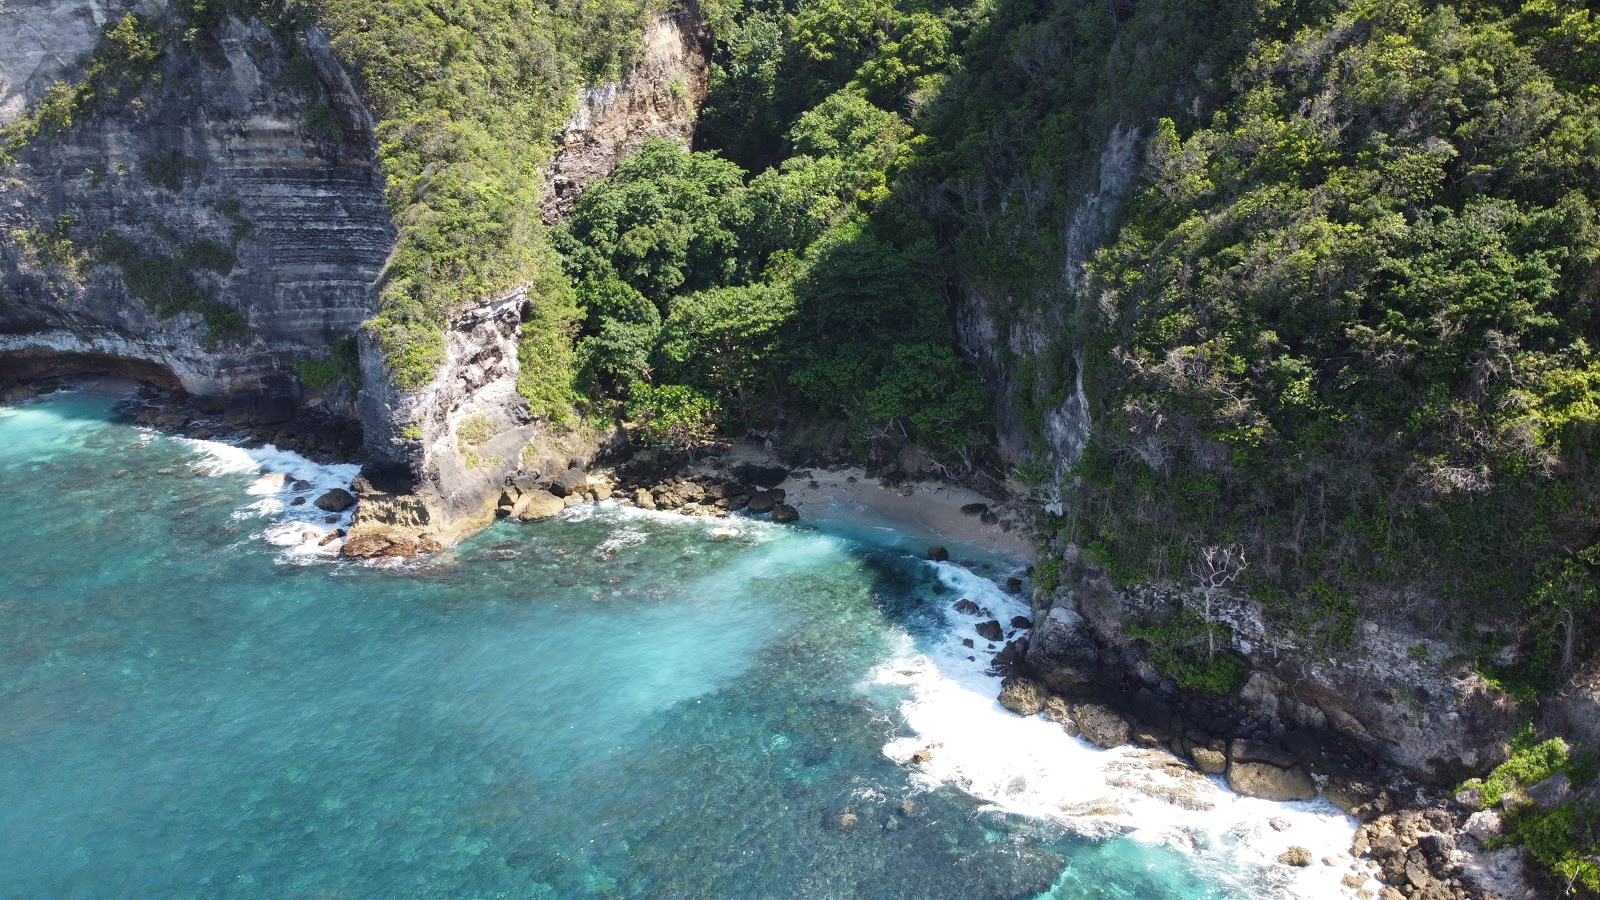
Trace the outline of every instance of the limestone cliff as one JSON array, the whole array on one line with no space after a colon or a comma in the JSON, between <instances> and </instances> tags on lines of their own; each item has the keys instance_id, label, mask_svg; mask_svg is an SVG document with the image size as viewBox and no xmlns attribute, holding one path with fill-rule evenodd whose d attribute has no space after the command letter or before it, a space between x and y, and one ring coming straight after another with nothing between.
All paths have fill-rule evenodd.
<instances>
[{"instance_id":1,"label":"limestone cliff","mask_svg":"<svg viewBox=\"0 0 1600 900\"><path fill-rule=\"evenodd\" d=\"M502 490L514 476L536 480L591 461L614 436L583 427L566 427L533 415L518 391L518 346L526 289L455 312L448 327L446 360L432 380L417 391L397 391L375 344L363 339L361 356L365 385L359 404L373 470L390 473L390 484L364 493L356 520L355 534L381 533L390 542L364 541L382 552L402 553L451 542L491 522ZM556 219L569 210L587 184L603 176L651 137L690 143L708 77L709 37L693 9L660 13L645 30L641 52L629 75L619 82L582 88L548 170L543 212Z\"/></svg>"},{"instance_id":2,"label":"limestone cliff","mask_svg":"<svg viewBox=\"0 0 1600 900\"><path fill-rule=\"evenodd\" d=\"M373 117L352 75L320 30L227 18L198 34L187 34L163 0L15 0L0 6L0 126L18 119L55 84L76 82L107 27L136 12L160 51L154 73L55 133L41 135L22 148L0 187L0 381L92 372L119 372L187 391L201 404L242 423L270 426L312 414L360 424L365 444L326 448L367 457L376 476L357 522L405 528L425 543L448 543L488 522L508 477L551 472L592 458L606 436L538 421L518 393L518 348L526 291L481 300L450 317L446 360L430 382L412 393L397 390L374 341L360 327L378 311L378 285L396 237L375 152ZM648 137L690 141L708 75L708 35L693 10L662 13L646 30L641 53L626 79L581 90L549 171L547 212L555 216ZM335 344L359 338L360 386L352 376L313 386L300 374L303 363L326 360Z\"/></svg>"},{"instance_id":3,"label":"limestone cliff","mask_svg":"<svg viewBox=\"0 0 1600 900\"><path fill-rule=\"evenodd\" d=\"M247 421L282 421L314 406L343 417L354 413L349 386L312 390L296 375L296 361L325 359L333 342L351 336L375 308L373 286L392 240L379 173L372 162L370 119L350 80L318 31L293 36L254 21L227 20L200 45L167 47L149 84L99 106L57 137L41 136L22 149L0 191L0 370L13 377L86 371L165 372L186 391ZM73 80L78 58L94 49L102 24L135 9L160 22L161 3L24 2L0 9L0 30L17 38L1 61L0 108L10 120L58 79ZM41 255L39 235L65 240ZM327 110L327 123L313 125L312 108Z\"/></svg>"}]
</instances>

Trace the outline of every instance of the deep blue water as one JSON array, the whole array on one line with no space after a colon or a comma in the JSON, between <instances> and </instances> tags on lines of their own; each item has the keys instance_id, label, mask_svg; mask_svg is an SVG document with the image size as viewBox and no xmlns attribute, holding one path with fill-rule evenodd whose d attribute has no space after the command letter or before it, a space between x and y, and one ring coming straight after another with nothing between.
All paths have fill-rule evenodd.
<instances>
[{"instance_id":1,"label":"deep blue water","mask_svg":"<svg viewBox=\"0 0 1600 900\"><path fill-rule=\"evenodd\" d=\"M0 411L0 897L1032 897L1181 898L1240 894L1175 850L1128 839L1087 840L1045 821L1005 813L949 785L931 785L885 755L885 744L906 734L902 690L869 678L906 640L935 641L951 628L928 566L915 557L927 539L857 526L737 524L731 536L710 523L611 511L534 526L500 525L428 563L390 569L337 562L298 564L260 536L268 520L245 510L255 474L201 475L194 446L119 422L109 397L74 393ZM1010 563L967 553L983 571L1002 578Z\"/></svg>"}]
</instances>

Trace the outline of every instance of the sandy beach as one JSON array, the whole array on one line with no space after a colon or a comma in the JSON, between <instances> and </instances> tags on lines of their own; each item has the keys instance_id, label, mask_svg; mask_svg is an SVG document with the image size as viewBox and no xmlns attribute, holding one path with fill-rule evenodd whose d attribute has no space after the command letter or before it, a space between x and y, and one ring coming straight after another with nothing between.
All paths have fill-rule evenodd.
<instances>
[{"instance_id":1,"label":"sandy beach","mask_svg":"<svg viewBox=\"0 0 1600 900\"><path fill-rule=\"evenodd\" d=\"M872 525L885 525L1033 560L1036 555L1026 525L1015 504L1004 504L971 490L935 480L886 487L859 467L796 469L780 486L786 493L786 501L805 518L825 518ZM720 459L728 469L744 463L767 466L783 464L758 446L741 442ZM985 524L978 514L962 513L962 507L982 503L1014 526L1008 531L999 524Z\"/></svg>"}]
</instances>

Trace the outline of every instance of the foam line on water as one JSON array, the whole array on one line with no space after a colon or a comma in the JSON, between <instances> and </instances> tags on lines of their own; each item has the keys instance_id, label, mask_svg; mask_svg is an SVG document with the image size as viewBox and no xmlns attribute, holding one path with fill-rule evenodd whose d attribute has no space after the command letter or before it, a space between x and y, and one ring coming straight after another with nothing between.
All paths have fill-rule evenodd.
<instances>
[{"instance_id":1,"label":"foam line on water","mask_svg":"<svg viewBox=\"0 0 1600 900\"><path fill-rule=\"evenodd\" d=\"M874 684L897 686L911 695L900 710L913 735L891 740L883 750L888 758L916 769L913 779L926 788L951 784L1003 811L1054 821L1084 836L1103 838L1117 835L1178 850L1193 859L1197 870L1241 896L1314 899L1352 896L1355 890L1340 883L1353 862L1349 851L1356 823L1327 802L1277 803L1234 795L1219 777L1202 777L1164 751L1130 747L1102 750L1041 717L1020 718L997 704L999 678L987 673L991 655L981 638L969 649L960 640L976 635L971 626L984 620L952 611L955 602L964 597L991 611L1002 623L1029 612L1026 603L979 575L951 563L929 563L951 591L944 595L950 628L922 643L903 633L891 660L868 676ZM1314 863L1305 869L1277 864L1277 857L1293 845L1309 849ZM929 752L925 762L912 759L921 749Z\"/></svg>"},{"instance_id":2,"label":"foam line on water","mask_svg":"<svg viewBox=\"0 0 1600 900\"><path fill-rule=\"evenodd\" d=\"M336 529L348 529L354 510L339 513L335 522L326 521L331 514L315 506L315 500L333 488L348 488L361 469L355 464L320 464L300 454L267 444L255 448L217 441L179 438L180 442L192 448L199 458L190 465L196 471L207 476L256 475L256 479L245 489L251 500L234 511L233 518L240 521L267 521L253 536L281 549L285 561L306 562L337 557L343 541L335 540L323 546L322 539ZM294 506L295 498L303 498L305 502ZM296 490L296 482L310 485Z\"/></svg>"}]
</instances>

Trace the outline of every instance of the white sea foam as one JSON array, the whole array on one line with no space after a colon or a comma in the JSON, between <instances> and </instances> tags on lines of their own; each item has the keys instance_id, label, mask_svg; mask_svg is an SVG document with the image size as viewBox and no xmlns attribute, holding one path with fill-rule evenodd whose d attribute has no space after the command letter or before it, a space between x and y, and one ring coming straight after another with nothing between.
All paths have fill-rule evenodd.
<instances>
[{"instance_id":1,"label":"white sea foam","mask_svg":"<svg viewBox=\"0 0 1600 900\"><path fill-rule=\"evenodd\" d=\"M212 440L178 439L195 450L199 458L190 466L202 474L214 477L252 473L259 476L245 491L252 499L233 512L235 521L264 523L253 536L282 549L284 559L298 563L336 557L342 545L342 540L320 543L331 532L349 527L352 511L341 512L334 523L326 521L331 514L315 506L314 501L332 488L347 488L359 472L359 466L350 464L320 464L292 451L284 451L271 444L251 448ZM297 490L293 487L297 481L310 485ZM305 499L303 504L293 505L297 497Z\"/></svg>"},{"instance_id":2,"label":"white sea foam","mask_svg":"<svg viewBox=\"0 0 1600 900\"><path fill-rule=\"evenodd\" d=\"M959 642L974 632L963 626L920 648L905 634L892 660L873 671L875 684L900 686L911 694L901 713L915 735L891 741L883 751L891 760L916 767L914 779L930 789L939 784L955 786L1003 811L1051 820L1091 838L1117 835L1178 850L1193 859L1196 870L1238 896L1307 898L1348 897L1354 892L1340 882L1351 870L1355 822L1328 803L1276 803L1235 795L1220 780L1191 773L1166 752L1129 747L1103 751L1041 717L1019 718L997 703L998 679L986 673L992 651L967 648ZM949 588L949 603L966 596L1004 622L1028 611L1024 602L970 571L950 563L929 563ZM1291 845L1310 849L1313 865L1294 869L1275 861ZM931 758L915 765L912 755L926 747ZM951 612L952 621L971 624L981 620Z\"/></svg>"}]
</instances>

